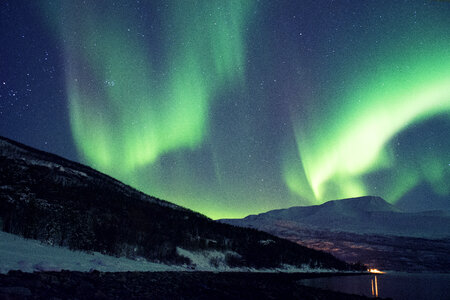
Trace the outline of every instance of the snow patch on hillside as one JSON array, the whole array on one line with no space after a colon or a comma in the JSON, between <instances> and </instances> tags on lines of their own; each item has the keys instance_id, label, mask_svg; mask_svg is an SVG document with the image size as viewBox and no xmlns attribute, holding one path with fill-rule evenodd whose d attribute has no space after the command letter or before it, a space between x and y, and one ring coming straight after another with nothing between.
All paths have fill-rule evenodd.
<instances>
[{"instance_id":1,"label":"snow patch on hillside","mask_svg":"<svg viewBox=\"0 0 450 300\"><path fill-rule=\"evenodd\" d=\"M238 271L242 268L232 268L227 265L226 260L226 256L229 255L240 257L238 253L232 251L228 251L222 252L213 250L195 251L190 251L177 247L177 253L181 256L191 259L191 268L200 271Z\"/></svg>"},{"instance_id":2,"label":"snow patch on hillside","mask_svg":"<svg viewBox=\"0 0 450 300\"><path fill-rule=\"evenodd\" d=\"M315 273L342 272L334 269L312 268L310 266L306 265L299 267L291 265L285 264L278 268L264 269L258 269L246 267L231 267L226 264L226 256L232 256L241 257L238 253L231 251L226 251L224 252L207 250L199 251L190 251L178 247L176 252L180 255L189 258L192 264L190 269L197 271L227 272L264 272L271 273L275 272L292 273Z\"/></svg>"},{"instance_id":3,"label":"snow patch on hillside","mask_svg":"<svg viewBox=\"0 0 450 300\"><path fill-rule=\"evenodd\" d=\"M221 272L286 272L290 273L303 272L337 272L332 269L311 268L308 266L298 267L290 265L283 265L282 267L273 269L257 269L245 267L229 267L226 263L226 256L228 255L240 257L238 253L231 251L219 252L221 251L189 251L181 248L177 248L178 254L186 257L191 260L192 264L180 266L156 263L141 259L134 260L123 257L115 257L101 254L97 252L90 253L78 251L74 251L66 248L47 245L36 240L26 239L15 235L0 231L0 273L6 274L9 270L19 270L24 272L47 271L58 271L65 270L87 272L95 270L103 272L123 272L130 271L147 272L170 271L198 271Z\"/></svg>"},{"instance_id":4,"label":"snow patch on hillside","mask_svg":"<svg viewBox=\"0 0 450 300\"><path fill-rule=\"evenodd\" d=\"M46 167L52 169L52 170L56 170L62 173L77 175L81 177L90 177L84 172L83 172L76 170L72 168L66 168L59 164L42 160L32 159L28 159L22 158L23 161L30 165Z\"/></svg>"},{"instance_id":5,"label":"snow patch on hillside","mask_svg":"<svg viewBox=\"0 0 450 300\"><path fill-rule=\"evenodd\" d=\"M0 231L0 273L6 273L11 270L20 270L24 272L45 271L58 271L62 270L81 271L85 272L95 270L106 272L147 271L184 271L187 269L180 266L173 266L149 262L143 259L138 260L134 260L122 257L118 258L101 254L96 252L90 253L70 250L66 248L50 246L35 240L30 240L11 234Z\"/></svg>"}]
</instances>

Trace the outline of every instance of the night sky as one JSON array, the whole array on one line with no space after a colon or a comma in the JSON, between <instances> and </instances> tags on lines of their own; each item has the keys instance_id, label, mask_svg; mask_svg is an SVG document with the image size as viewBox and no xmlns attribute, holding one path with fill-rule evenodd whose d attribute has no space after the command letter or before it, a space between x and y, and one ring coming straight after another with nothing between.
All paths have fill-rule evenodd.
<instances>
[{"instance_id":1,"label":"night sky","mask_svg":"<svg viewBox=\"0 0 450 300\"><path fill-rule=\"evenodd\" d=\"M91 166L147 193L203 213L212 218L237 217L290 206L319 204L329 200L366 195L377 195L407 210L450 209L450 1L224 1L0 1L0 135Z\"/></svg>"}]
</instances>

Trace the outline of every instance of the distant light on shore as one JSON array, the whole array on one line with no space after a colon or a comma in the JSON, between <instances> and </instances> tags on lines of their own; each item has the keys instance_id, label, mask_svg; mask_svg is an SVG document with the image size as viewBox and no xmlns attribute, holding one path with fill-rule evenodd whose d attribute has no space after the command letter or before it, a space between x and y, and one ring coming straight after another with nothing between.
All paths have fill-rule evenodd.
<instances>
[{"instance_id":1,"label":"distant light on shore","mask_svg":"<svg viewBox=\"0 0 450 300\"><path fill-rule=\"evenodd\" d=\"M368 269L368 272L373 273L380 274L384 274L385 272L379 270L374 268L370 269Z\"/></svg>"}]
</instances>

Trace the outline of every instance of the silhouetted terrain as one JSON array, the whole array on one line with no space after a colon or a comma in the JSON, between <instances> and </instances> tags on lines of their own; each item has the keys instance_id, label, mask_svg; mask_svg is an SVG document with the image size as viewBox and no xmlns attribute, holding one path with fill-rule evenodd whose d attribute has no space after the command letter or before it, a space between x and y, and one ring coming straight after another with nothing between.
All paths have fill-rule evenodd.
<instances>
[{"instance_id":1,"label":"silhouetted terrain","mask_svg":"<svg viewBox=\"0 0 450 300\"><path fill-rule=\"evenodd\" d=\"M212 265L221 263L231 266L244 266L258 268L271 268L285 265L333 268L342 270L355 268L326 253L306 248L295 243L256 230L236 227L213 221L204 216L162 200L144 194L110 177L85 166L48 153L39 151L4 138L0 138L0 228L4 231L28 238L40 240L50 244L88 251L95 251L110 255L137 258L141 257L154 261L178 264L190 264L190 259L179 254L179 248L192 252L219 251L224 254L223 261L211 261Z\"/></svg>"}]
</instances>

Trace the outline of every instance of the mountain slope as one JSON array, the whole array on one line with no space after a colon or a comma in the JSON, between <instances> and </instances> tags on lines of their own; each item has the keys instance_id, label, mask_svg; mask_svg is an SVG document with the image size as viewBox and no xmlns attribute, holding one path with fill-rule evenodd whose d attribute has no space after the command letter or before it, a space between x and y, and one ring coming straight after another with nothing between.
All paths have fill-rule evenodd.
<instances>
[{"instance_id":1,"label":"mountain slope","mask_svg":"<svg viewBox=\"0 0 450 300\"><path fill-rule=\"evenodd\" d=\"M449 214L443 211L435 211L416 213L406 213L395 207L379 197L369 196L363 197L329 201L321 205L302 207L293 207L286 209L275 210L257 215L250 215L243 219L232 219L222 220L222 222L230 224L261 229L261 226L266 226L280 220L293 222L298 226L316 229L322 229L347 232L374 234L385 234L416 237L432 237L437 238L446 237L450 237L450 218Z\"/></svg>"},{"instance_id":2,"label":"mountain slope","mask_svg":"<svg viewBox=\"0 0 450 300\"><path fill-rule=\"evenodd\" d=\"M257 215L252 215L242 219L221 220L221 222L261 230L292 241L305 246L330 253L341 259L350 262L359 262L385 270L392 270L416 272L447 272L450 268L450 217L447 211L433 211L417 213L405 213L378 197L361 197L356 198L331 201L321 205L306 207L295 207L271 211Z\"/></svg>"},{"instance_id":3,"label":"mountain slope","mask_svg":"<svg viewBox=\"0 0 450 300\"><path fill-rule=\"evenodd\" d=\"M146 195L108 176L82 165L51 154L36 150L5 138L0 138L0 227L3 231L43 241L49 244L119 256L134 258L142 257L148 260L179 264L191 263L190 259L179 253L218 252L224 253L221 257L213 256L211 263L260 268L271 268L286 265L300 266L305 265L327 268L348 269L350 266L328 254L310 249L256 230L240 228L212 221L204 216L173 204Z\"/></svg>"}]
</instances>

